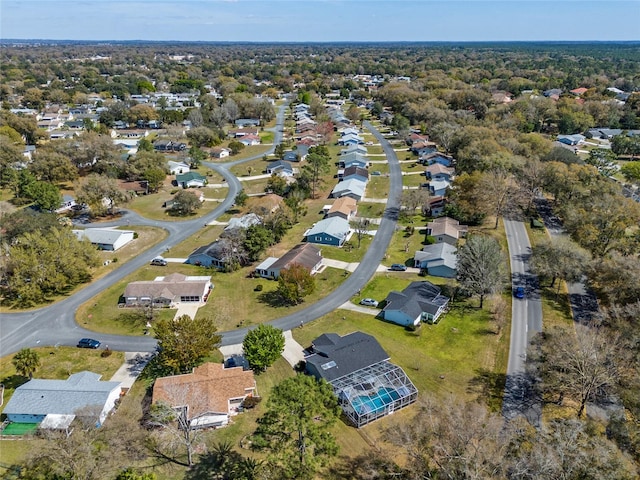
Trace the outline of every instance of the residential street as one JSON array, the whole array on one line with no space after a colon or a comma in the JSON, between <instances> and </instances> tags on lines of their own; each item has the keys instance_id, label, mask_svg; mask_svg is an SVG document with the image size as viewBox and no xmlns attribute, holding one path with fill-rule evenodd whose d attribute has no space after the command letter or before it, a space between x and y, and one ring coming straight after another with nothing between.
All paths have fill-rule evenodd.
<instances>
[{"instance_id":1,"label":"residential street","mask_svg":"<svg viewBox=\"0 0 640 480\"><path fill-rule=\"evenodd\" d=\"M530 256L531 248L525 225L520 221L504 219L510 258L513 291L518 286L525 287L525 295L524 299L512 298L512 319L509 355L503 405L503 416L508 419L522 414L526 416L533 425L538 425L540 421L541 407L537 399L533 398L531 384L526 374L525 368L527 348L531 337L542 330L542 310L539 292L537 288L537 278L530 273L528 262Z\"/></svg>"},{"instance_id":2,"label":"residential street","mask_svg":"<svg viewBox=\"0 0 640 480\"><path fill-rule=\"evenodd\" d=\"M0 355L7 355L26 347L61 345L74 346L81 337L95 338L114 350L131 351L153 351L156 345L155 339L144 335L139 337L101 334L85 329L74 320L77 308L114 283L126 277L172 246L181 242L200 229L203 224L214 221L230 207L241 188L240 182L229 172L228 167L262 157L261 155L222 165L204 162L206 166L215 170L225 178L229 186L228 196L212 213L198 219L182 222L164 222L148 220L132 212L126 212L119 221L102 224L100 226L123 225L148 225L164 228L170 233L166 239L140 255L64 300L50 306L27 312L3 314L0 323ZM318 318L336 309L351 298L354 293L364 287L375 272L383 257L395 229L402 185L400 169L393 147L366 121L365 126L374 134L383 147L389 161L390 175L390 190L386 209L377 233L359 266L339 288L320 301L297 313L270 322L279 328L288 330ZM246 329L222 333L224 345L240 343L246 333ZM281 142L282 136L280 127L284 124L285 104L278 110L274 146Z\"/></svg>"}]
</instances>

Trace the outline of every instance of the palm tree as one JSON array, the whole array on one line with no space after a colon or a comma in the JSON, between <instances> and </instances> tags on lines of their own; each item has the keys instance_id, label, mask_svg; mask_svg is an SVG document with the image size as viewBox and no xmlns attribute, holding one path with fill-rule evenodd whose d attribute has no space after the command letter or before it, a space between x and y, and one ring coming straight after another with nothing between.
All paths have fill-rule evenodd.
<instances>
[{"instance_id":1,"label":"palm tree","mask_svg":"<svg viewBox=\"0 0 640 480\"><path fill-rule=\"evenodd\" d=\"M18 373L23 376L28 376L30 380L33 378L33 374L41 364L38 353L28 348L23 348L13 357L12 362Z\"/></svg>"}]
</instances>

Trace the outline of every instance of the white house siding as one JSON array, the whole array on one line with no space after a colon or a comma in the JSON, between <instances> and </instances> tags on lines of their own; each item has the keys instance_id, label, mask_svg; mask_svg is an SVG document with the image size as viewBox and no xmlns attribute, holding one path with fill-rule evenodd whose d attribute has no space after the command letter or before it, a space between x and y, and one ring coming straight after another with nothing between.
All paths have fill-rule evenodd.
<instances>
[{"instance_id":1,"label":"white house siding","mask_svg":"<svg viewBox=\"0 0 640 480\"><path fill-rule=\"evenodd\" d=\"M386 320L402 326L416 325L420 324L420 318L412 320L404 313L398 310L384 310L384 319Z\"/></svg>"}]
</instances>

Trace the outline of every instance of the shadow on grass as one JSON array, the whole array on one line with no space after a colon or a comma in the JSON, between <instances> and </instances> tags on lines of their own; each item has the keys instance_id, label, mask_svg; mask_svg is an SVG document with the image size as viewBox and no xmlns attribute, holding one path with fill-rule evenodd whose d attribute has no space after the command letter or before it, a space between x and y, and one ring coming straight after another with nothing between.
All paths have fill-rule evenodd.
<instances>
[{"instance_id":1,"label":"shadow on grass","mask_svg":"<svg viewBox=\"0 0 640 480\"><path fill-rule=\"evenodd\" d=\"M492 372L486 369L478 369L475 371L476 375L469 382L467 390L470 394L476 394L478 398L486 403L492 411L497 412L501 410L506 382L506 374Z\"/></svg>"},{"instance_id":2,"label":"shadow on grass","mask_svg":"<svg viewBox=\"0 0 640 480\"><path fill-rule=\"evenodd\" d=\"M258 300L262 303L272 307L284 307L291 306L291 304L285 301L277 291L271 291L262 293L258 296Z\"/></svg>"},{"instance_id":3,"label":"shadow on grass","mask_svg":"<svg viewBox=\"0 0 640 480\"><path fill-rule=\"evenodd\" d=\"M3 378L0 383L4 385L5 389L15 389L20 386L28 382L30 378L20 375L16 374Z\"/></svg>"}]
</instances>

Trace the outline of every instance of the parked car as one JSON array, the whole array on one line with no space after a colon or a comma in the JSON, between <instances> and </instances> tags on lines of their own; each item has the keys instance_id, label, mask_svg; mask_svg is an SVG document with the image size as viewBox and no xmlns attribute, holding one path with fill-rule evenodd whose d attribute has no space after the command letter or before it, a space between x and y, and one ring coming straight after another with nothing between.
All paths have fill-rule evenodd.
<instances>
[{"instance_id":1,"label":"parked car","mask_svg":"<svg viewBox=\"0 0 640 480\"><path fill-rule=\"evenodd\" d=\"M516 298L521 299L525 298L525 288L522 286L517 286L514 291L514 295Z\"/></svg>"},{"instance_id":2,"label":"parked car","mask_svg":"<svg viewBox=\"0 0 640 480\"><path fill-rule=\"evenodd\" d=\"M380 176L382 175L380 171L372 171L371 174L373 176Z\"/></svg>"},{"instance_id":3,"label":"parked car","mask_svg":"<svg viewBox=\"0 0 640 480\"><path fill-rule=\"evenodd\" d=\"M155 258L149 263L152 265L161 266L165 266L167 265L167 261L163 258L159 257Z\"/></svg>"},{"instance_id":4,"label":"parked car","mask_svg":"<svg viewBox=\"0 0 640 480\"><path fill-rule=\"evenodd\" d=\"M375 307L379 306L378 305L378 301L375 300L370 298L365 298L360 301L360 305Z\"/></svg>"},{"instance_id":5,"label":"parked car","mask_svg":"<svg viewBox=\"0 0 640 480\"><path fill-rule=\"evenodd\" d=\"M407 269L407 267L403 264L397 264L397 263L391 265L390 270L395 271L406 271Z\"/></svg>"},{"instance_id":6,"label":"parked car","mask_svg":"<svg viewBox=\"0 0 640 480\"><path fill-rule=\"evenodd\" d=\"M86 338L82 338L78 343L77 347L80 348L87 348L96 349L100 347L101 344L102 343L94 339Z\"/></svg>"}]
</instances>

